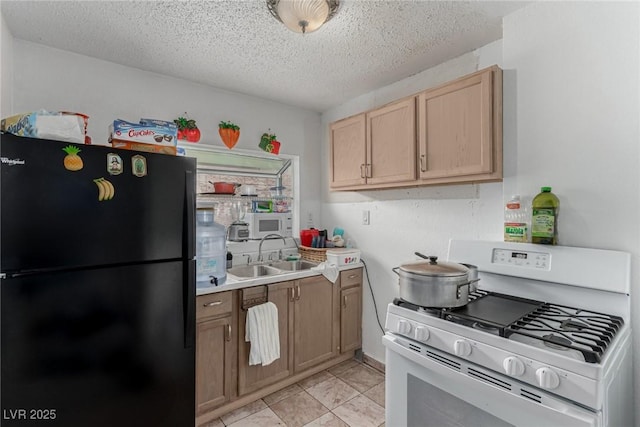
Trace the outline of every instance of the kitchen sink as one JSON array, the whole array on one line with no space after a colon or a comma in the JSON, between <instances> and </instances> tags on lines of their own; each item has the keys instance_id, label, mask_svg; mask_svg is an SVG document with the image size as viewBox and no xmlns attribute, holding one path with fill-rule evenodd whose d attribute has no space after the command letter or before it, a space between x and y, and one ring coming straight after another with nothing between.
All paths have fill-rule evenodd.
<instances>
[{"instance_id":1,"label":"kitchen sink","mask_svg":"<svg viewBox=\"0 0 640 427\"><path fill-rule=\"evenodd\" d=\"M251 278L274 275L283 273L278 269L271 266L265 265L247 265L243 266L233 267L227 270L228 273L238 277L247 278Z\"/></svg>"},{"instance_id":2,"label":"kitchen sink","mask_svg":"<svg viewBox=\"0 0 640 427\"><path fill-rule=\"evenodd\" d=\"M282 274L288 273L294 271L301 271L308 270L317 265L316 263L300 260L296 261L279 261L266 264L245 265L241 266L233 267L227 270L227 273L240 278L252 278Z\"/></svg>"},{"instance_id":3,"label":"kitchen sink","mask_svg":"<svg viewBox=\"0 0 640 427\"><path fill-rule=\"evenodd\" d=\"M269 264L271 266L282 270L291 271L296 271L307 270L311 268L316 266L317 264L311 262L300 260L295 261L281 261Z\"/></svg>"}]
</instances>

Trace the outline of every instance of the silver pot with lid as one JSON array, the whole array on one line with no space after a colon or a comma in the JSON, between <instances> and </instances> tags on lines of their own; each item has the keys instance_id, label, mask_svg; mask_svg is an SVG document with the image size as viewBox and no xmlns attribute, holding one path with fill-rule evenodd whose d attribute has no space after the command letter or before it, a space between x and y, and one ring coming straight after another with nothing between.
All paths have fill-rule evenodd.
<instances>
[{"instance_id":1,"label":"silver pot with lid","mask_svg":"<svg viewBox=\"0 0 640 427\"><path fill-rule=\"evenodd\" d=\"M478 280L476 267L468 264L439 261L436 256L425 256L416 252L417 255L427 259L425 260L406 263L392 269L399 277L400 298L410 303L424 307L449 308L461 307L468 303L469 293L475 290L475 284Z\"/></svg>"}]
</instances>

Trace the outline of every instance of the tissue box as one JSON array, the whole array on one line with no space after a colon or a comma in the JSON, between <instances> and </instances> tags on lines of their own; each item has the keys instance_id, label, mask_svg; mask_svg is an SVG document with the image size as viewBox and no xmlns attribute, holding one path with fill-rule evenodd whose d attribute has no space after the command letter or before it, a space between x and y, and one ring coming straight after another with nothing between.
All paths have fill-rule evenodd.
<instances>
[{"instance_id":1,"label":"tissue box","mask_svg":"<svg viewBox=\"0 0 640 427\"><path fill-rule=\"evenodd\" d=\"M35 138L48 139L82 144L88 141L86 134L86 125L88 116L79 113L61 112L52 112L44 110L17 115L1 119L0 130L14 135Z\"/></svg>"},{"instance_id":2,"label":"tissue box","mask_svg":"<svg viewBox=\"0 0 640 427\"><path fill-rule=\"evenodd\" d=\"M336 248L334 249L328 249L326 252L326 259L327 263L333 264L337 266L343 266L347 265L356 264L360 262L360 255L361 251L358 249L347 248L343 249Z\"/></svg>"}]
</instances>

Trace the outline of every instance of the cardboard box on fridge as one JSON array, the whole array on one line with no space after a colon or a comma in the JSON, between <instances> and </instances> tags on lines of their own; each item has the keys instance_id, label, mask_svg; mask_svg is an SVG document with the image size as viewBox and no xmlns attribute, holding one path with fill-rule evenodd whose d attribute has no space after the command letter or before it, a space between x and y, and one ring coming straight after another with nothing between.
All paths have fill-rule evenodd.
<instances>
[{"instance_id":1,"label":"cardboard box on fridge","mask_svg":"<svg viewBox=\"0 0 640 427\"><path fill-rule=\"evenodd\" d=\"M118 119L109 125L109 141L114 140L156 145L160 146L175 147L177 144L177 127L174 123L150 119L143 119L138 123L127 122L123 120Z\"/></svg>"},{"instance_id":2,"label":"cardboard box on fridge","mask_svg":"<svg viewBox=\"0 0 640 427\"><path fill-rule=\"evenodd\" d=\"M112 139L111 142L112 147L130 150L145 152L158 153L163 154L176 155L177 151L177 147L175 146L160 145L154 144L133 142L129 141L124 141L116 139Z\"/></svg>"}]
</instances>

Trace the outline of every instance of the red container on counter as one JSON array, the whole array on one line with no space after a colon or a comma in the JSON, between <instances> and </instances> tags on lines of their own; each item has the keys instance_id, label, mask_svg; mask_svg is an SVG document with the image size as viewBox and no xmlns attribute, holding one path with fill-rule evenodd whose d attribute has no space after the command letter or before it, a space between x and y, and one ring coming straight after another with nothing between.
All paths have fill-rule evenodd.
<instances>
[{"instance_id":1,"label":"red container on counter","mask_svg":"<svg viewBox=\"0 0 640 427\"><path fill-rule=\"evenodd\" d=\"M313 237L319 235L319 230L311 228L312 229L304 229L300 231L300 237L301 245L309 247L311 247L312 243Z\"/></svg>"}]
</instances>

